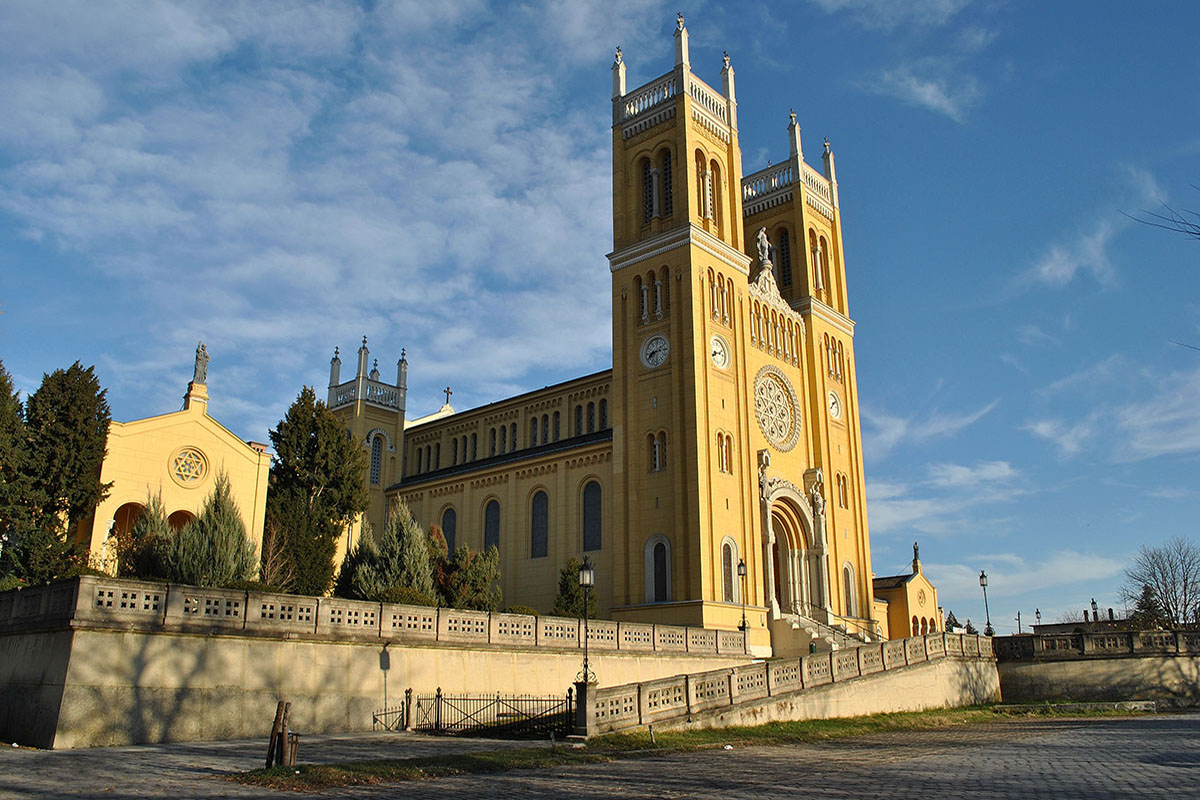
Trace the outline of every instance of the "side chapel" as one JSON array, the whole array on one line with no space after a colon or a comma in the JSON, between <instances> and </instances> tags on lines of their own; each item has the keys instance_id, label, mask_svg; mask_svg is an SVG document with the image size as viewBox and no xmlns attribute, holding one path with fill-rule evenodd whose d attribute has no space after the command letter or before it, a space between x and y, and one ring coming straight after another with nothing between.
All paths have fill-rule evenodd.
<instances>
[{"instance_id":1,"label":"side chapel","mask_svg":"<svg viewBox=\"0 0 1200 800\"><path fill-rule=\"evenodd\" d=\"M841 643L908 635L889 623L909 618L905 591L876 596L867 523L852 320L849 315L835 156L826 139L819 169L807 165L794 112L787 128L788 155L773 166L743 175L733 68L724 56L719 91L691 71L687 31L681 14L674 33L674 68L630 91L620 48L612 68L613 215L612 290L613 368L465 411L446 405L425 419L405 420L407 359L401 354L394 385L382 380L363 339L354 379L342 382L337 351L331 363L328 404L369 452L370 525L382 531L389 501L404 500L422 524L440 526L449 544L499 548L504 602L549 610L554 601L559 572L569 557L587 557L594 563L601 617L733 629L746 624L754 651L785 656Z\"/></svg>"}]
</instances>

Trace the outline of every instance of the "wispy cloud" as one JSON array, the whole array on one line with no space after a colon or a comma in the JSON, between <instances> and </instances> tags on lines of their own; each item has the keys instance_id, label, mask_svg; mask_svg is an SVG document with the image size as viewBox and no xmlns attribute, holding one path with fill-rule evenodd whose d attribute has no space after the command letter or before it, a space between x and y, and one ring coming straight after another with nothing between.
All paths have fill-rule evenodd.
<instances>
[{"instance_id":1,"label":"wispy cloud","mask_svg":"<svg viewBox=\"0 0 1200 800\"><path fill-rule=\"evenodd\" d=\"M977 517L979 507L1010 502L1028 492L1020 486L1020 471L1007 461L992 461L969 465L944 462L926 466L927 477L921 481L869 480L867 486L872 534L883 537L906 532L937 534L978 532L996 522Z\"/></svg>"},{"instance_id":2,"label":"wispy cloud","mask_svg":"<svg viewBox=\"0 0 1200 800\"><path fill-rule=\"evenodd\" d=\"M895 2L891 0L809 0L828 14L845 13L858 25L866 29L889 32L901 27L930 28L945 25L969 4L971 0L910 0L906 2Z\"/></svg>"},{"instance_id":3,"label":"wispy cloud","mask_svg":"<svg viewBox=\"0 0 1200 800\"><path fill-rule=\"evenodd\" d=\"M1060 458L1067 459L1079 454L1097 433L1101 414L1094 411L1084 419L1074 423L1069 423L1059 419L1041 419L1030 421L1022 429L1054 444L1058 449Z\"/></svg>"},{"instance_id":4,"label":"wispy cloud","mask_svg":"<svg viewBox=\"0 0 1200 800\"><path fill-rule=\"evenodd\" d=\"M1020 344L1029 345L1046 343L1055 344L1060 343L1057 338L1045 332L1040 326L1033 324L1025 324L1018 326L1015 332L1015 337Z\"/></svg>"},{"instance_id":5,"label":"wispy cloud","mask_svg":"<svg viewBox=\"0 0 1200 800\"><path fill-rule=\"evenodd\" d=\"M960 124L965 123L968 112L980 102L984 94L981 83L972 75L963 72L958 64L950 60L922 59L883 70L869 80L860 82L860 87L866 91L895 98L908 105L941 114Z\"/></svg>"},{"instance_id":6,"label":"wispy cloud","mask_svg":"<svg viewBox=\"0 0 1200 800\"><path fill-rule=\"evenodd\" d=\"M901 444L917 444L933 439L953 436L981 419L993 410L1000 403L998 399L976 410L957 413L936 411L921 417L901 417L863 409L863 420L868 423L866 435L869 440L867 451L873 459L883 458L892 450Z\"/></svg>"},{"instance_id":7,"label":"wispy cloud","mask_svg":"<svg viewBox=\"0 0 1200 800\"><path fill-rule=\"evenodd\" d=\"M1108 254L1108 246L1116 230L1113 222L1106 219L1097 223L1089 230L1070 241L1053 244L1038 258L1027 273L1027 277L1035 282L1054 287L1062 287L1074 280L1080 272L1087 273L1100 284L1105 285L1113 283L1115 279L1115 271Z\"/></svg>"}]
</instances>

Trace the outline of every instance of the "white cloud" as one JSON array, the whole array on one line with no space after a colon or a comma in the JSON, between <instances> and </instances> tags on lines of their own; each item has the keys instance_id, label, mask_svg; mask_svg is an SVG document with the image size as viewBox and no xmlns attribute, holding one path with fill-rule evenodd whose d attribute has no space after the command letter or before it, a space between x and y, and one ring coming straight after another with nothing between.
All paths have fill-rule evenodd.
<instances>
[{"instance_id":1,"label":"white cloud","mask_svg":"<svg viewBox=\"0 0 1200 800\"><path fill-rule=\"evenodd\" d=\"M1087 273L1100 284L1107 285L1115 281L1115 271L1108 255L1107 248L1115 232L1114 224L1107 219L1099 222L1089 231L1079 236L1072 242L1054 244L1036 261L1027 274L1028 279L1053 287L1062 287L1074 280L1081 271Z\"/></svg>"},{"instance_id":2,"label":"white cloud","mask_svg":"<svg viewBox=\"0 0 1200 800\"><path fill-rule=\"evenodd\" d=\"M1118 406L1113 415L1118 432L1114 457L1119 462L1131 462L1172 455L1194 455L1200 452L1200 405L1196 402L1200 395L1200 368L1189 372L1176 372L1156 384L1157 395Z\"/></svg>"},{"instance_id":3,"label":"white cloud","mask_svg":"<svg viewBox=\"0 0 1200 800\"><path fill-rule=\"evenodd\" d=\"M1028 431L1038 437L1049 441L1058 447L1060 457L1066 459L1079 454L1084 447L1095 436L1100 416L1096 411L1074 425L1059 419L1042 419L1029 422L1022 429Z\"/></svg>"},{"instance_id":4,"label":"white cloud","mask_svg":"<svg viewBox=\"0 0 1200 800\"><path fill-rule=\"evenodd\" d=\"M901 443L918 444L934 439L953 436L975 423L992 411L1000 403L998 399L976 410L962 413L933 412L923 417L899 417L863 409L863 419L867 424L865 435L869 441L866 451L871 459L882 459Z\"/></svg>"},{"instance_id":5,"label":"white cloud","mask_svg":"<svg viewBox=\"0 0 1200 800\"><path fill-rule=\"evenodd\" d=\"M893 97L906 104L941 114L960 124L964 122L968 112L978 104L983 96L983 89L979 81L973 76L964 72L956 62L925 59L919 62L904 64L884 70L870 80L863 83L861 88L874 93Z\"/></svg>"},{"instance_id":6,"label":"white cloud","mask_svg":"<svg viewBox=\"0 0 1200 800\"><path fill-rule=\"evenodd\" d=\"M943 606L951 607L960 598L976 598L980 595L979 576L980 568L988 572L988 597L997 599L1014 598L1023 599L1052 594L1054 590L1072 586L1093 586L1120 574L1126 562L1108 556L1062 549L1032 561L1029 557L1011 553L977 555L970 563L924 563L925 570L939 587L939 598Z\"/></svg>"},{"instance_id":7,"label":"white cloud","mask_svg":"<svg viewBox=\"0 0 1200 800\"><path fill-rule=\"evenodd\" d=\"M847 13L855 23L866 29L890 32L900 27L927 28L938 27L946 24L969 4L971 0L909 0L903 3L892 0L809 0L828 14Z\"/></svg>"},{"instance_id":8,"label":"white cloud","mask_svg":"<svg viewBox=\"0 0 1200 800\"><path fill-rule=\"evenodd\" d=\"M1011 480L1019 475L1008 461L980 462L973 467L948 463L936 464L929 467L931 485L941 487L973 487L988 483Z\"/></svg>"},{"instance_id":9,"label":"white cloud","mask_svg":"<svg viewBox=\"0 0 1200 800\"><path fill-rule=\"evenodd\" d=\"M1045 343L1054 344L1058 344L1058 339L1045 332L1041 327L1033 324L1024 324L1017 327L1015 335L1020 344L1031 345Z\"/></svg>"}]
</instances>

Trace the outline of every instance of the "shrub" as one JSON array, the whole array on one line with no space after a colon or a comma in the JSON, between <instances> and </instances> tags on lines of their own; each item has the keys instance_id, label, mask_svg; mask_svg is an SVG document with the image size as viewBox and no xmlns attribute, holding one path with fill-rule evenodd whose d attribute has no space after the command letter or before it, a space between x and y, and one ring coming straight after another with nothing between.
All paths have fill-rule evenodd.
<instances>
[{"instance_id":1,"label":"shrub","mask_svg":"<svg viewBox=\"0 0 1200 800\"><path fill-rule=\"evenodd\" d=\"M155 571L161 579L198 586L229 587L250 580L255 573L255 556L253 543L247 537L243 521L231 494L228 476L222 472L217 475L212 493L206 499L200 515L166 537L159 539L155 552Z\"/></svg>"}]
</instances>

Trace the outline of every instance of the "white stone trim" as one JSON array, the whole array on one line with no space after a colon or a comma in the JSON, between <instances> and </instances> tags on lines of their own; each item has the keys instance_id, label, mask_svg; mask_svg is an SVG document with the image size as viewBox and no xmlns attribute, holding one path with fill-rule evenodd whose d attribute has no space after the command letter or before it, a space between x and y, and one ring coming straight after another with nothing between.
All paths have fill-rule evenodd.
<instances>
[{"instance_id":1,"label":"white stone trim","mask_svg":"<svg viewBox=\"0 0 1200 800\"><path fill-rule=\"evenodd\" d=\"M714 235L693 224L686 225L659 234L631 245L618 252L608 254L611 273L645 261L683 246L693 245L719 260L724 264L748 276L750 271L751 258L732 247Z\"/></svg>"},{"instance_id":2,"label":"white stone trim","mask_svg":"<svg viewBox=\"0 0 1200 800\"><path fill-rule=\"evenodd\" d=\"M834 326L852 338L854 332L855 322L818 299L810 296L803 299L795 306L795 310L801 313L808 313Z\"/></svg>"}]
</instances>

